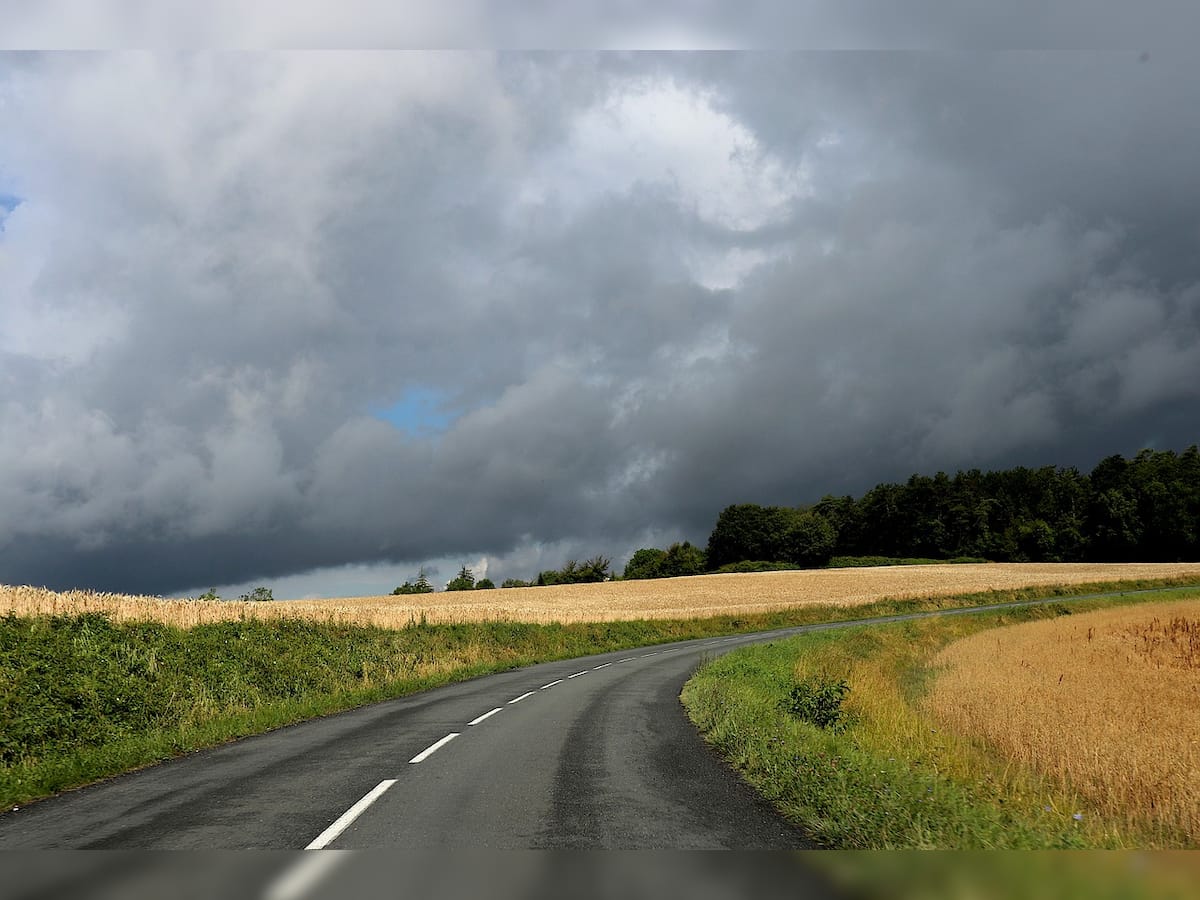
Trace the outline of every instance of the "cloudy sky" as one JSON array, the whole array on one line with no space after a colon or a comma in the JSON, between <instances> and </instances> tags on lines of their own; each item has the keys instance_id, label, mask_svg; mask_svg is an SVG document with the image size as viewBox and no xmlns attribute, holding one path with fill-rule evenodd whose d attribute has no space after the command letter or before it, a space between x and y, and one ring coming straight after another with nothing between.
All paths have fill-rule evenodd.
<instances>
[{"instance_id":1,"label":"cloudy sky","mask_svg":"<svg viewBox=\"0 0 1200 900\"><path fill-rule=\"evenodd\" d=\"M52 39L54 2L10 19L10 51L0 52L0 582L174 594L266 584L285 597L387 592L425 564L447 580L462 562L499 581L600 552L622 563L636 547L706 537L718 511L730 502L806 503L918 472L1026 464L1092 465L1107 454L1200 441L1200 58L1188 47L1118 41L1098 32L996 47L987 4L974 20L903 23L898 44L856 18L831 20L806 49L628 52L624 49L448 49L303 50L324 32L334 46L367 44L360 31L319 31L317 16L281 32L252 19L235 36L215 13L200 32L137 16L84 20ZM732 33L719 22L650 45L713 46ZM471 48L488 23L444 43Z\"/></svg>"}]
</instances>

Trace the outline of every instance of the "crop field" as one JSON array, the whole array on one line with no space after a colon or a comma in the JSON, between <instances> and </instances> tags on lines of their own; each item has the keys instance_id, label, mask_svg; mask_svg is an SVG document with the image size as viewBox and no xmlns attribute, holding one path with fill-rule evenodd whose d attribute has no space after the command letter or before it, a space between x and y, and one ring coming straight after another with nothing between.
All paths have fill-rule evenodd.
<instances>
[{"instance_id":1,"label":"crop field","mask_svg":"<svg viewBox=\"0 0 1200 900\"><path fill-rule=\"evenodd\" d=\"M943 668L928 697L929 710L944 726L960 734L980 738L1017 762L1062 779L1107 815L1180 831L1195 840L1200 838L1200 599L1109 609L982 632L949 645L934 660Z\"/></svg>"},{"instance_id":2,"label":"crop field","mask_svg":"<svg viewBox=\"0 0 1200 900\"><path fill-rule=\"evenodd\" d=\"M76 591L58 593L39 588L0 586L0 612L32 615L104 612L119 621L156 621L183 627L212 622L258 618L300 617L317 621L399 628L424 618L428 622L516 621L539 623L561 623L693 618L761 613L808 606L856 606L886 599L941 597L1039 586L1070 585L1179 577L1200 578L1200 563L1142 564L1057 564L991 563L896 566L709 575L664 579L407 595L265 602L198 601Z\"/></svg>"}]
</instances>

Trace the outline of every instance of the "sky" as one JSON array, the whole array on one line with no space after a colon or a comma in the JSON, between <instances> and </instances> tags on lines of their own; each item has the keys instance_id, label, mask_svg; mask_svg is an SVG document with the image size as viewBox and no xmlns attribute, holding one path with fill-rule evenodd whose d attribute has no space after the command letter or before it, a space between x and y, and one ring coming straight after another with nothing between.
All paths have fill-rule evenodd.
<instances>
[{"instance_id":1,"label":"sky","mask_svg":"<svg viewBox=\"0 0 1200 900\"><path fill-rule=\"evenodd\" d=\"M685 24L615 15L594 22L568 4L524 4L525 20L473 2L398 24L385 4L292 5L290 18L244 13L221 1L191 19L136 0L99 7L53 0L8 8L0 58L0 582L184 596L216 586L225 597L265 584L280 598L385 593L424 567L443 584L464 564L498 582L601 553L620 566L636 548L687 539L703 545L720 509L735 501L798 505L935 470L1055 464L1089 468L1108 454L1200 442L1200 59L1178 34L1196 34L1200 13L1163 3L1180 21L1109 11L1082 18L1065 5L1015 4L1023 30L997 20L992 3L958 3L949 18L918 2L899 20L890 4L746 4L736 23L720 10Z\"/></svg>"}]
</instances>

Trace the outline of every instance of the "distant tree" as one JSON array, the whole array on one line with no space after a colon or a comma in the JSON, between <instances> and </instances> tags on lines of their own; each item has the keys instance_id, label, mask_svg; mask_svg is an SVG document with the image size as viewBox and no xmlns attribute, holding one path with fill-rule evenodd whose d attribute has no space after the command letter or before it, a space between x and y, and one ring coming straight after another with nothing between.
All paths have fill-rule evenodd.
<instances>
[{"instance_id":1,"label":"distant tree","mask_svg":"<svg viewBox=\"0 0 1200 900\"><path fill-rule=\"evenodd\" d=\"M449 582L446 587L446 591L463 591L475 589L475 579L471 570L463 564L458 575Z\"/></svg>"},{"instance_id":2,"label":"distant tree","mask_svg":"<svg viewBox=\"0 0 1200 900\"><path fill-rule=\"evenodd\" d=\"M835 529L821 514L807 510L795 512L785 535L786 551L788 560L801 566L814 568L827 565L835 550L837 537Z\"/></svg>"},{"instance_id":3,"label":"distant tree","mask_svg":"<svg viewBox=\"0 0 1200 900\"><path fill-rule=\"evenodd\" d=\"M720 514L708 541L707 554L707 565L711 570L730 563L747 560L783 561L787 559L786 536L792 511L784 507L766 507L756 504L738 504L726 507Z\"/></svg>"},{"instance_id":4,"label":"distant tree","mask_svg":"<svg viewBox=\"0 0 1200 900\"><path fill-rule=\"evenodd\" d=\"M577 582L602 582L608 580L610 573L611 559L600 554L584 561L578 569Z\"/></svg>"},{"instance_id":5,"label":"distant tree","mask_svg":"<svg viewBox=\"0 0 1200 900\"><path fill-rule=\"evenodd\" d=\"M661 577L672 577L687 576L703 574L706 569L706 556L704 551L689 542L685 541L681 543L673 543L665 553L659 567Z\"/></svg>"},{"instance_id":6,"label":"distant tree","mask_svg":"<svg viewBox=\"0 0 1200 900\"><path fill-rule=\"evenodd\" d=\"M625 566L623 575L625 579L647 579L661 577L661 564L666 555L666 551L656 548L641 548L635 552Z\"/></svg>"},{"instance_id":7,"label":"distant tree","mask_svg":"<svg viewBox=\"0 0 1200 900\"><path fill-rule=\"evenodd\" d=\"M508 588L527 587L532 586L531 582L526 581L519 579L509 578L504 581L501 586L503 588Z\"/></svg>"},{"instance_id":8,"label":"distant tree","mask_svg":"<svg viewBox=\"0 0 1200 900\"><path fill-rule=\"evenodd\" d=\"M574 559L569 559L561 570L545 570L539 573L535 584L540 586L560 584L570 584L607 581L609 577L610 559L601 555L597 555L581 563Z\"/></svg>"},{"instance_id":9,"label":"distant tree","mask_svg":"<svg viewBox=\"0 0 1200 900\"><path fill-rule=\"evenodd\" d=\"M254 602L271 601L274 599L271 591L268 587L258 586L248 593L240 595L239 600L243 602Z\"/></svg>"},{"instance_id":10,"label":"distant tree","mask_svg":"<svg viewBox=\"0 0 1200 900\"><path fill-rule=\"evenodd\" d=\"M211 588L207 591L199 595L196 599L198 601L207 601L205 602L219 601L220 597L215 593L215 588Z\"/></svg>"},{"instance_id":11,"label":"distant tree","mask_svg":"<svg viewBox=\"0 0 1200 900\"><path fill-rule=\"evenodd\" d=\"M496 588L494 582L490 579L485 577L476 582L474 586L476 590L492 589Z\"/></svg>"},{"instance_id":12,"label":"distant tree","mask_svg":"<svg viewBox=\"0 0 1200 900\"><path fill-rule=\"evenodd\" d=\"M406 580L404 584L398 587L393 590L393 595L420 594L433 592L435 588L429 583L425 567L420 567L416 582L411 582Z\"/></svg>"}]
</instances>

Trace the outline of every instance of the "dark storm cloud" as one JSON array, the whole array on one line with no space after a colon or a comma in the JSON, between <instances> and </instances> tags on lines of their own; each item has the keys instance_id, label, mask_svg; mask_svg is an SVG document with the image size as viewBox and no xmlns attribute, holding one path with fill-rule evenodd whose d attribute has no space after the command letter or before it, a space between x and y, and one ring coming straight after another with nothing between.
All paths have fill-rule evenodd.
<instances>
[{"instance_id":1,"label":"dark storm cloud","mask_svg":"<svg viewBox=\"0 0 1200 900\"><path fill-rule=\"evenodd\" d=\"M1042 462L1089 464L1109 453L1195 442L1200 406L1200 208L1197 201L1197 63L1173 53L1097 53L499 54L98 54L0 60L0 99L9 128L0 135L0 193L20 198L0 238L0 581L164 592L343 565L493 558L489 577L527 577L567 552L624 554L645 540L703 539L722 505L743 500L800 503L922 470ZM414 389L436 392L451 423L442 433L407 432L375 417Z\"/></svg>"}]
</instances>

